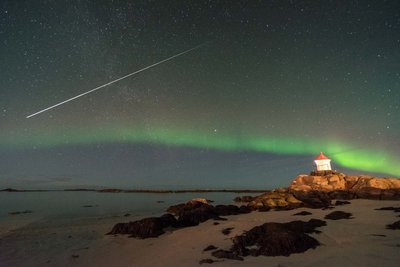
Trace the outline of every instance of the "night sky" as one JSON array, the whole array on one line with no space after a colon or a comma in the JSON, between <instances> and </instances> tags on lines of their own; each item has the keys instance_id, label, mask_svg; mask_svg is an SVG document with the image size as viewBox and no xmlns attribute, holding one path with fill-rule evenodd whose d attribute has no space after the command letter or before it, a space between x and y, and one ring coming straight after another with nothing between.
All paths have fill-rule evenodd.
<instances>
[{"instance_id":1,"label":"night sky","mask_svg":"<svg viewBox=\"0 0 400 267\"><path fill-rule=\"evenodd\" d=\"M0 1L0 187L43 188L98 187L151 188L268 188L287 185L296 175L313 170L313 159L322 151L332 159L333 169L350 174L376 174L389 177L400 177L400 1L131 1L44 1ZM28 115L203 43L202 47L124 80L28 119Z\"/></svg>"}]
</instances>

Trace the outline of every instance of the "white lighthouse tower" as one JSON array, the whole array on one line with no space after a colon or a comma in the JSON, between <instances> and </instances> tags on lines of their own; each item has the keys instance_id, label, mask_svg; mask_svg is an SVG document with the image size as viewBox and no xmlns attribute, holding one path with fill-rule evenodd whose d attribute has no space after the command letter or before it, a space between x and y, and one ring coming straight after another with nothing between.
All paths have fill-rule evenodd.
<instances>
[{"instance_id":1,"label":"white lighthouse tower","mask_svg":"<svg viewBox=\"0 0 400 267\"><path fill-rule=\"evenodd\" d=\"M324 152L320 152L319 156L315 158L314 162L315 162L317 170L318 171L322 171L331 170L331 163L330 165L331 160L322 153Z\"/></svg>"}]
</instances>

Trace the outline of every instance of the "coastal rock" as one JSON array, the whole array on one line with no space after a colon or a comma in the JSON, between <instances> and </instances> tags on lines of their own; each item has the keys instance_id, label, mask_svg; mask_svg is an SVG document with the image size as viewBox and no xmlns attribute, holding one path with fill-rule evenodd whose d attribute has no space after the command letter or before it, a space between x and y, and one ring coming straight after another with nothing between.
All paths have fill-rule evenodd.
<instances>
[{"instance_id":1,"label":"coastal rock","mask_svg":"<svg viewBox=\"0 0 400 267\"><path fill-rule=\"evenodd\" d=\"M213 245L210 245L208 246L204 249L202 250L205 251L215 250L218 248Z\"/></svg>"},{"instance_id":2,"label":"coastal rock","mask_svg":"<svg viewBox=\"0 0 400 267\"><path fill-rule=\"evenodd\" d=\"M208 259L203 259L199 261L200 266L202 264L211 264L215 262L213 259L207 258Z\"/></svg>"},{"instance_id":3,"label":"coastal rock","mask_svg":"<svg viewBox=\"0 0 400 267\"><path fill-rule=\"evenodd\" d=\"M170 226L174 226L176 224L176 220L174 216L170 214L166 214L160 217L154 217L146 218L134 222L124 223L117 223L113 228L108 234L128 234L132 237L140 238L142 239L152 237L157 237L164 233L164 229Z\"/></svg>"},{"instance_id":4,"label":"coastal rock","mask_svg":"<svg viewBox=\"0 0 400 267\"><path fill-rule=\"evenodd\" d=\"M352 203L348 201L344 201L338 200L333 204L336 206L338 206L350 204Z\"/></svg>"},{"instance_id":5,"label":"coastal rock","mask_svg":"<svg viewBox=\"0 0 400 267\"><path fill-rule=\"evenodd\" d=\"M221 205L213 206L206 203L202 200L196 199L183 204L171 206L166 210L173 214L166 214L160 217L155 217L145 218L137 221L126 223L117 223L108 234L130 234L131 237L142 238L156 237L164 233L164 229L168 227L178 228L195 226L210 219L221 220L227 220L224 218L219 217L221 216L234 215L252 212L250 208L245 206L240 207L233 205Z\"/></svg>"},{"instance_id":6,"label":"coastal rock","mask_svg":"<svg viewBox=\"0 0 400 267\"><path fill-rule=\"evenodd\" d=\"M214 207L210 205L198 202L198 203L193 206L194 207L190 209L190 203L189 206L185 206L178 214L177 225L179 227L184 227L195 226L202 222L204 222L210 219L214 218L218 218L219 216L216 212Z\"/></svg>"},{"instance_id":7,"label":"coastal rock","mask_svg":"<svg viewBox=\"0 0 400 267\"><path fill-rule=\"evenodd\" d=\"M239 207L235 205L218 205L214 206L201 202L192 200L184 204L180 204L168 207L167 211L173 214L178 217L177 222L178 227L185 227L198 225L200 223L206 221L210 219L217 219L215 220L223 219L219 216L235 215L247 213L251 212L251 208L244 206Z\"/></svg>"},{"instance_id":8,"label":"coastal rock","mask_svg":"<svg viewBox=\"0 0 400 267\"><path fill-rule=\"evenodd\" d=\"M312 215L312 213L307 211L304 211L300 212L293 214L293 216L303 216Z\"/></svg>"},{"instance_id":9,"label":"coastal rock","mask_svg":"<svg viewBox=\"0 0 400 267\"><path fill-rule=\"evenodd\" d=\"M232 227L228 227L230 228L226 228L221 231L223 233L221 234L228 235L229 235L234 228Z\"/></svg>"},{"instance_id":10,"label":"coastal rock","mask_svg":"<svg viewBox=\"0 0 400 267\"><path fill-rule=\"evenodd\" d=\"M308 191L296 191L294 190L290 192L299 200L303 203L303 206L311 208L325 208L330 206L331 204L331 199L327 193L323 191L318 191L314 190Z\"/></svg>"},{"instance_id":11,"label":"coastal rock","mask_svg":"<svg viewBox=\"0 0 400 267\"><path fill-rule=\"evenodd\" d=\"M375 210L382 210L389 211L400 212L400 207L383 207Z\"/></svg>"},{"instance_id":12,"label":"coastal rock","mask_svg":"<svg viewBox=\"0 0 400 267\"><path fill-rule=\"evenodd\" d=\"M254 197L252 196L239 196L233 199L235 200L233 201L238 202L242 202L247 203L252 201L253 199L254 201Z\"/></svg>"},{"instance_id":13,"label":"coastal rock","mask_svg":"<svg viewBox=\"0 0 400 267\"><path fill-rule=\"evenodd\" d=\"M388 229L395 230L399 230L400 228L400 221L397 221L391 224L389 224L385 227Z\"/></svg>"},{"instance_id":14,"label":"coastal rock","mask_svg":"<svg viewBox=\"0 0 400 267\"><path fill-rule=\"evenodd\" d=\"M323 218L333 220L347 219L351 219L352 218L352 214L347 212L339 211L335 211L328 214Z\"/></svg>"},{"instance_id":15,"label":"coastal rock","mask_svg":"<svg viewBox=\"0 0 400 267\"><path fill-rule=\"evenodd\" d=\"M298 175L289 186L289 191L321 191L328 192L331 199L339 198L344 199L362 198L369 199L400 199L400 179L392 178L380 178L369 176L348 176L344 174L333 171L329 171L325 172L312 172L311 175Z\"/></svg>"},{"instance_id":16,"label":"coastal rock","mask_svg":"<svg viewBox=\"0 0 400 267\"><path fill-rule=\"evenodd\" d=\"M254 210L258 210L263 211L271 209L271 208L280 210L285 209L285 210L297 208L303 206L303 202L298 199L292 194L286 190L278 189L261 195L253 198L253 200L248 203L248 207Z\"/></svg>"},{"instance_id":17,"label":"coastal rock","mask_svg":"<svg viewBox=\"0 0 400 267\"><path fill-rule=\"evenodd\" d=\"M246 256L257 256L261 255L268 256L288 256L294 253L301 253L311 248L315 248L321 244L318 241L307 234L312 233L318 233L315 228L327 225L324 221L312 219L307 222L301 221L295 221L287 223L268 223L252 228L243 235L237 236L233 239L233 245L230 250L218 250L212 253L213 256L220 258L236 259L241 260Z\"/></svg>"}]
</instances>

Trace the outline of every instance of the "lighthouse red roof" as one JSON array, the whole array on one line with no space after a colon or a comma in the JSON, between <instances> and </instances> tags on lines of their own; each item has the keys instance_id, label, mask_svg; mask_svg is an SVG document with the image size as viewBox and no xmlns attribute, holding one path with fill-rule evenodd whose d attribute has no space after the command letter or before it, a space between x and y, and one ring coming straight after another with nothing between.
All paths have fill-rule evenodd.
<instances>
[{"instance_id":1,"label":"lighthouse red roof","mask_svg":"<svg viewBox=\"0 0 400 267\"><path fill-rule=\"evenodd\" d=\"M323 152L320 152L319 156L314 159L317 160L329 160L329 158L324 155Z\"/></svg>"}]
</instances>

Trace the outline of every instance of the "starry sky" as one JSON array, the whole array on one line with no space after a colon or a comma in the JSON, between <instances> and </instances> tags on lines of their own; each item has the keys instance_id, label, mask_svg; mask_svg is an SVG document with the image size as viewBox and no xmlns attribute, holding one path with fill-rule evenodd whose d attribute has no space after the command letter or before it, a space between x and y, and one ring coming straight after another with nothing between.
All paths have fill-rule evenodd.
<instances>
[{"instance_id":1,"label":"starry sky","mask_svg":"<svg viewBox=\"0 0 400 267\"><path fill-rule=\"evenodd\" d=\"M334 169L350 174L369 174L391 177L400 177L400 109L400 1L110 1L0 1L0 187L48 188L95 187L151 188L269 188L287 185L296 175L313 170L313 159L322 151L331 158ZM193 51L58 107L28 119L28 115L201 44L206 44Z\"/></svg>"}]
</instances>

